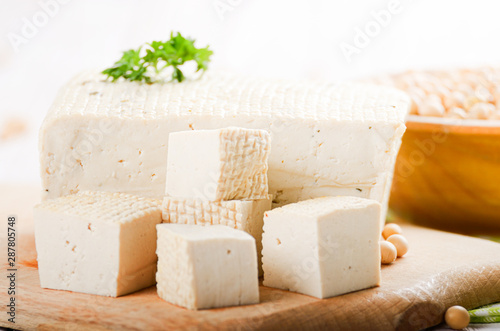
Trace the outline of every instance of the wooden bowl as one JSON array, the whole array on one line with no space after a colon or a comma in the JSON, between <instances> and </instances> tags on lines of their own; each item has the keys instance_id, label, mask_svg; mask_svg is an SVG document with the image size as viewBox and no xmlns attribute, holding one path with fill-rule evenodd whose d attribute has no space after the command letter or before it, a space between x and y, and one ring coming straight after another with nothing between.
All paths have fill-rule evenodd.
<instances>
[{"instance_id":1,"label":"wooden bowl","mask_svg":"<svg viewBox=\"0 0 500 331\"><path fill-rule=\"evenodd\" d=\"M445 230L469 234L500 235L500 121L480 120L463 120L410 116L407 123L407 128L397 160L390 199L390 208L400 216L419 224Z\"/></svg>"}]
</instances>

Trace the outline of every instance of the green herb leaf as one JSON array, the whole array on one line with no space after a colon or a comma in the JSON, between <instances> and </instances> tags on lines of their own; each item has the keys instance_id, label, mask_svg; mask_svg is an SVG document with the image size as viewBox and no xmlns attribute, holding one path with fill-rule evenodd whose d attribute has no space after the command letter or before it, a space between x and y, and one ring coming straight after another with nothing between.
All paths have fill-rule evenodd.
<instances>
[{"instance_id":1,"label":"green herb leaf","mask_svg":"<svg viewBox=\"0 0 500 331\"><path fill-rule=\"evenodd\" d=\"M213 53L208 46L201 48L194 47L195 40L183 37L179 32L175 37L172 32L169 40L165 42L159 41L155 41L140 47L136 50L129 50L123 53L122 58L111 67L101 72L111 78L113 82L122 77L131 81L140 81L148 83L152 83L158 81L161 73L165 68L172 67L173 69L171 80L182 82L186 77L179 67L189 61L195 61L197 68L196 72L207 70L210 57Z\"/></svg>"}]
</instances>

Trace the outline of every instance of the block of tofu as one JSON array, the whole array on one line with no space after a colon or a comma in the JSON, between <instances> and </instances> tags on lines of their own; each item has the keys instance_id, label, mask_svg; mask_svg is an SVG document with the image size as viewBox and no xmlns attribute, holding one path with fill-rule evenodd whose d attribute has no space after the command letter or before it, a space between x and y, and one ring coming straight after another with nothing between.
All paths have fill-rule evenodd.
<instances>
[{"instance_id":1,"label":"block of tofu","mask_svg":"<svg viewBox=\"0 0 500 331\"><path fill-rule=\"evenodd\" d=\"M161 223L161 201L116 193L82 191L76 194L45 201L35 207L34 212L35 236L39 274L41 287L115 297L133 292L155 284L155 277L157 258L155 253L156 247L156 225Z\"/></svg>"},{"instance_id":2,"label":"block of tofu","mask_svg":"<svg viewBox=\"0 0 500 331\"><path fill-rule=\"evenodd\" d=\"M177 132L169 134L166 183L166 195L181 198L193 198L201 200L212 201L246 199L267 199L268 193L268 159L271 147L270 134L264 130L230 127L221 129L188 131Z\"/></svg>"},{"instance_id":3,"label":"block of tofu","mask_svg":"<svg viewBox=\"0 0 500 331\"><path fill-rule=\"evenodd\" d=\"M322 197L291 204L266 212L264 220L263 253L264 285L301 293L320 298L326 298L380 285L380 250L379 246L380 228L379 220L381 209L380 202L356 197Z\"/></svg>"},{"instance_id":4,"label":"block of tofu","mask_svg":"<svg viewBox=\"0 0 500 331\"><path fill-rule=\"evenodd\" d=\"M165 190L169 133L188 130L217 129L232 126L269 131L272 141L268 174L269 194L273 194L275 206L321 196L349 195L385 201L389 191L394 163L405 128L405 118L410 106L410 99L405 93L390 87L349 83L343 84L317 82L272 80L215 73L208 73L198 80L186 81L181 84L144 84L126 81L109 82L101 74L83 73L72 80L62 89L46 117L40 132L40 159L44 198L52 198L85 190L97 190L127 193L163 199Z\"/></svg>"},{"instance_id":5,"label":"block of tofu","mask_svg":"<svg viewBox=\"0 0 500 331\"><path fill-rule=\"evenodd\" d=\"M168 197L164 198L162 207L163 221L166 223L208 225L224 225L229 227L247 232L254 237L256 243L258 260L259 276L263 275L261 262L262 252L262 243L263 221L264 213L271 209L272 201L269 195L268 199L254 200L207 201L192 199L183 199Z\"/></svg>"},{"instance_id":6,"label":"block of tofu","mask_svg":"<svg viewBox=\"0 0 500 331\"><path fill-rule=\"evenodd\" d=\"M254 238L245 232L219 225L209 226L203 226L180 224L161 224L157 226L158 232L158 270L156 275L158 296L171 303L191 309L204 309L240 305L255 304L259 302L259 295L257 269L257 259Z\"/></svg>"}]
</instances>

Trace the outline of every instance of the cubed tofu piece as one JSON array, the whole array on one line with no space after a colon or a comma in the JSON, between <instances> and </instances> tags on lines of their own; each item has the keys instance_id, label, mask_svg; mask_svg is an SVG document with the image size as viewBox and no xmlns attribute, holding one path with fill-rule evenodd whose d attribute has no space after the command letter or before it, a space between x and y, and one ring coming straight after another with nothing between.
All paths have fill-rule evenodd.
<instances>
[{"instance_id":1,"label":"cubed tofu piece","mask_svg":"<svg viewBox=\"0 0 500 331\"><path fill-rule=\"evenodd\" d=\"M261 262L262 254L262 237L264 212L271 210L272 198L270 195L268 199L254 200L207 201L192 199L188 199L165 197L163 201L163 221L166 223L208 225L223 225L246 232L253 236L256 242L259 272L259 276L263 275Z\"/></svg>"},{"instance_id":2,"label":"cubed tofu piece","mask_svg":"<svg viewBox=\"0 0 500 331\"><path fill-rule=\"evenodd\" d=\"M266 212L264 217L263 254L264 285L301 293L320 298L326 298L380 285L380 250L379 245L381 204L373 200L347 196L345 197L326 197L313 199L291 204Z\"/></svg>"},{"instance_id":3,"label":"cubed tofu piece","mask_svg":"<svg viewBox=\"0 0 500 331\"><path fill-rule=\"evenodd\" d=\"M171 133L169 138L168 149L166 187L166 195L179 198L193 198L210 201L245 199L268 199L268 183L267 174L270 149L270 134L264 130L230 127L225 129L209 130L187 131Z\"/></svg>"},{"instance_id":4,"label":"cubed tofu piece","mask_svg":"<svg viewBox=\"0 0 500 331\"><path fill-rule=\"evenodd\" d=\"M82 191L76 194L45 201L34 208L35 237L38 260L38 267L41 287L115 297L133 292L155 284L155 276L157 260L156 253L156 225L161 223L161 201L136 197L131 195L116 193Z\"/></svg>"},{"instance_id":5,"label":"cubed tofu piece","mask_svg":"<svg viewBox=\"0 0 500 331\"><path fill-rule=\"evenodd\" d=\"M156 275L158 296L171 303L191 309L202 309L259 303L259 296L257 266L257 258L254 238L247 233L221 225L205 226L178 224L161 224L157 226L158 232L158 270Z\"/></svg>"}]
</instances>

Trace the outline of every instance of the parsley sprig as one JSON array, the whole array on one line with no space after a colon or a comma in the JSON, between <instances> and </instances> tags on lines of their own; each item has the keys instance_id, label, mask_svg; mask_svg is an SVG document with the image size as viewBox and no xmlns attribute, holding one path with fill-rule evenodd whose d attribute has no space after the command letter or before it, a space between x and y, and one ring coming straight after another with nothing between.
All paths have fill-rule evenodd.
<instances>
[{"instance_id":1,"label":"parsley sprig","mask_svg":"<svg viewBox=\"0 0 500 331\"><path fill-rule=\"evenodd\" d=\"M196 61L196 72L206 70L211 56L213 53L207 45L205 48L196 48L194 39L185 38L179 33L175 36L171 32L171 39L165 42L159 41L154 41L138 48L137 50L132 49L124 52L122 58L111 67L102 72L114 81L121 77L131 81L140 81L148 83L152 83L159 80L160 74L166 67L173 67L173 72L171 78L174 81L182 82L185 78L185 76L179 67L189 61Z\"/></svg>"}]
</instances>

